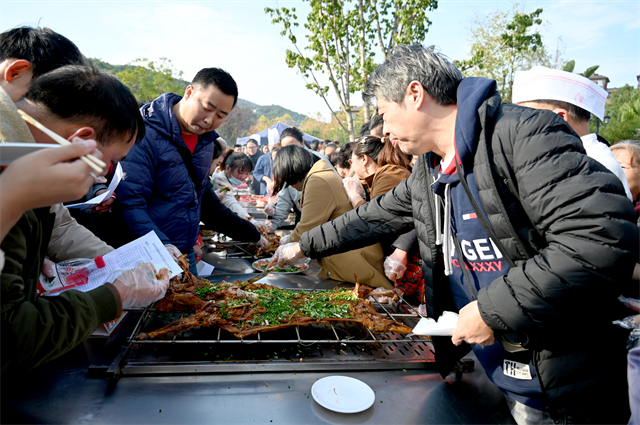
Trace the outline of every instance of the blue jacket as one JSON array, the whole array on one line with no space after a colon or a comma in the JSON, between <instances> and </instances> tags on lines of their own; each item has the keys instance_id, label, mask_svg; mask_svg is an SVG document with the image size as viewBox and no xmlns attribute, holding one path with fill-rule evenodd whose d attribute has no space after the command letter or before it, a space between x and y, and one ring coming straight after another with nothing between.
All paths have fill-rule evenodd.
<instances>
[{"instance_id":1,"label":"blue jacket","mask_svg":"<svg viewBox=\"0 0 640 425\"><path fill-rule=\"evenodd\" d=\"M164 244L173 244L183 253L191 252L198 236L201 210L201 201L213 155L214 146L213 141L220 136L214 131L199 136L193 155L184 143L179 123L172 110L173 106L181 100L180 96L168 92L141 108L146 128L145 138L133 147L122 164L126 177L119 184L115 209L121 216L125 227L132 239L142 236L153 230ZM197 176L195 185L182 157L190 158Z\"/></svg>"},{"instance_id":2,"label":"blue jacket","mask_svg":"<svg viewBox=\"0 0 640 425\"><path fill-rule=\"evenodd\" d=\"M260 182L260 195L267 195L267 183L261 179L265 176L272 179L272 167L273 161L271 157L271 153L260 157L257 161L253 174L254 174L254 178Z\"/></svg>"}]
</instances>

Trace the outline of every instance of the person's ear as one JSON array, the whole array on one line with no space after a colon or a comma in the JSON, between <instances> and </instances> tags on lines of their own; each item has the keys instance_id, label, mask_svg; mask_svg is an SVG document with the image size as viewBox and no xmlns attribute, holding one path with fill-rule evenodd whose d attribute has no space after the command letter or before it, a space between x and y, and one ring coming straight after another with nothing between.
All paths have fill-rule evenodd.
<instances>
[{"instance_id":1,"label":"person's ear","mask_svg":"<svg viewBox=\"0 0 640 425\"><path fill-rule=\"evenodd\" d=\"M85 126L77 129L73 131L73 132L67 139L67 140L72 141L73 138L78 137L84 139L94 139L95 141L96 134L95 130L93 128Z\"/></svg>"},{"instance_id":2,"label":"person's ear","mask_svg":"<svg viewBox=\"0 0 640 425\"><path fill-rule=\"evenodd\" d=\"M567 110L563 108L556 108L552 111L555 113L561 116L565 121L565 122L569 122L569 114Z\"/></svg>"},{"instance_id":3,"label":"person's ear","mask_svg":"<svg viewBox=\"0 0 640 425\"><path fill-rule=\"evenodd\" d=\"M414 80L408 85L405 100L409 106L410 104L413 109L417 110L421 108L424 101L426 92L424 88L420 82Z\"/></svg>"},{"instance_id":4,"label":"person's ear","mask_svg":"<svg viewBox=\"0 0 640 425\"><path fill-rule=\"evenodd\" d=\"M184 100L188 100L193 94L194 92L194 88L192 85L188 85L186 89L185 88Z\"/></svg>"},{"instance_id":5,"label":"person's ear","mask_svg":"<svg viewBox=\"0 0 640 425\"><path fill-rule=\"evenodd\" d=\"M8 62L5 68L3 73L3 77L7 82L11 82L17 79L22 78L28 78L30 81L32 77L32 72L31 64L29 61L22 59L16 59Z\"/></svg>"}]
</instances>

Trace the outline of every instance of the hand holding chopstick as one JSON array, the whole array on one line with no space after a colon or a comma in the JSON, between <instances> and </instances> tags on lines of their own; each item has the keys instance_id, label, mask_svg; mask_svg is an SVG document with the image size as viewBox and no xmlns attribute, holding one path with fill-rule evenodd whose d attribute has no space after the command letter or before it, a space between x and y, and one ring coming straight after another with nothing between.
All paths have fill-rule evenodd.
<instances>
[{"instance_id":1,"label":"hand holding chopstick","mask_svg":"<svg viewBox=\"0 0 640 425\"><path fill-rule=\"evenodd\" d=\"M62 145L66 145L70 144L70 142L57 134L40 123L22 110L18 110L18 112L25 121L42 131L50 137L55 141ZM80 157L86 163L94 170L98 173L102 173L107 166L104 162L90 154Z\"/></svg>"}]
</instances>

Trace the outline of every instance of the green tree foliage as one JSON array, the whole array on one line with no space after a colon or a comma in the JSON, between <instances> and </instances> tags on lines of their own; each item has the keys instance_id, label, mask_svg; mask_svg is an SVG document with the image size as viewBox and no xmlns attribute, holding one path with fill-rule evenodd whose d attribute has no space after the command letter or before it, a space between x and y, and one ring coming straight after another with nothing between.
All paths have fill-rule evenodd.
<instances>
[{"instance_id":1,"label":"green tree foliage","mask_svg":"<svg viewBox=\"0 0 640 425\"><path fill-rule=\"evenodd\" d=\"M136 98L144 103L149 102L164 93L171 92L182 96L188 84L182 78L183 72L174 69L170 60L166 58L161 58L157 61L150 61L145 58L137 59L130 63L130 67L114 74L117 78L130 88Z\"/></svg>"},{"instance_id":2,"label":"green tree foliage","mask_svg":"<svg viewBox=\"0 0 640 425\"><path fill-rule=\"evenodd\" d=\"M640 137L640 89L626 85L623 87L619 88L609 95L605 109L605 115L610 117L609 123L605 125L601 122L599 126L599 134L603 137L611 144L627 139L636 139ZM596 132L598 118L594 117L590 122L589 127L592 132Z\"/></svg>"},{"instance_id":3,"label":"green tree foliage","mask_svg":"<svg viewBox=\"0 0 640 425\"><path fill-rule=\"evenodd\" d=\"M470 32L471 59L455 62L465 76L482 76L496 80L504 101L510 102L515 71L520 70L527 70L536 65L551 66L551 58L546 49L538 32L538 26L543 22L539 17L544 9L538 9L528 14L520 11L521 5L514 4L513 9L507 12L497 11L484 17L476 17Z\"/></svg>"},{"instance_id":4,"label":"green tree foliage","mask_svg":"<svg viewBox=\"0 0 640 425\"><path fill-rule=\"evenodd\" d=\"M352 141L356 131L353 118L350 113L352 107L350 95L362 90L376 65L374 61L378 51L384 59L393 46L404 43L409 44L422 43L431 23L425 14L437 7L437 0L304 0L309 2L311 7L304 26L308 31L306 46L301 50L299 42L293 30L299 26L295 8L265 8L265 12L271 14L273 24L282 24L281 35L288 37L295 49L286 51L286 63L291 68L296 68L305 80L307 89L311 90L323 98L337 123L349 136ZM337 97L343 114L341 118L331 107L327 95L332 90ZM316 73L326 74L331 86L324 86L319 83ZM364 119L369 120L369 109L367 105L364 109ZM302 50L309 51L307 56Z\"/></svg>"},{"instance_id":5,"label":"green tree foliage","mask_svg":"<svg viewBox=\"0 0 640 425\"><path fill-rule=\"evenodd\" d=\"M591 77L599 67L599 65L594 66L590 67L582 73L578 74L587 78ZM575 65L575 60L569 60L562 68L563 71L572 73L574 71Z\"/></svg>"}]
</instances>

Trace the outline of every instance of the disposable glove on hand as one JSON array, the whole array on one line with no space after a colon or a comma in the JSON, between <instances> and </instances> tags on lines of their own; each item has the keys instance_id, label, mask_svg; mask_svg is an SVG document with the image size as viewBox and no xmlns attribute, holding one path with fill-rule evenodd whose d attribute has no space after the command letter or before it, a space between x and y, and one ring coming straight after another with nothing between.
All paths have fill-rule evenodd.
<instances>
[{"instance_id":1,"label":"disposable glove on hand","mask_svg":"<svg viewBox=\"0 0 640 425\"><path fill-rule=\"evenodd\" d=\"M281 244L274 254L271 261L267 267L268 269L274 266L281 268L288 264L307 263L311 260L301 251L298 241L293 243Z\"/></svg>"},{"instance_id":2,"label":"disposable glove on hand","mask_svg":"<svg viewBox=\"0 0 640 425\"><path fill-rule=\"evenodd\" d=\"M402 264L401 262L393 260L391 257L387 257L384 262L384 270L386 277L390 280L394 282L401 278L404 274L406 270L406 264Z\"/></svg>"},{"instance_id":3,"label":"disposable glove on hand","mask_svg":"<svg viewBox=\"0 0 640 425\"><path fill-rule=\"evenodd\" d=\"M156 277L155 269L151 263L143 263L135 268L124 272L117 277L113 283L120 294L122 301L123 309L145 307L164 296L169 285L169 271L165 268L161 269L159 273L160 279Z\"/></svg>"},{"instance_id":4,"label":"disposable glove on hand","mask_svg":"<svg viewBox=\"0 0 640 425\"><path fill-rule=\"evenodd\" d=\"M342 180L345 191L348 196L351 203L355 204L361 200L364 200L366 195L364 189L362 185L357 177L347 177Z\"/></svg>"},{"instance_id":5,"label":"disposable glove on hand","mask_svg":"<svg viewBox=\"0 0 640 425\"><path fill-rule=\"evenodd\" d=\"M264 212L269 215L271 216L275 214L275 205L268 203L269 204L265 205Z\"/></svg>"},{"instance_id":6,"label":"disposable glove on hand","mask_svg":"<svg viewBox=\"0 0 640 425\"><path fill-rule=\"evenodd\" d=\"M260 233L265 234L269 232L270 228L265 224L261 222L257 222L254 220L250 222L257 228L257 229Z\"/></svg>"},{"instance_id":7,"label":"disposable glove on hand","mask_svg":"<svg viewBox=\"0 0 640 425\"><path fill-rule=\"evenodd\" d=\"M174 260L177 261L182 254L178 248L171 244L166 244L168 245L164 245L167 250Z\"/></svg>"},{"instance_id":8,"label":"disposable glove on hand","mask_svg":"<svg viewBox=\"0 0 640 425\"><path fill-rule=\"evenodd\" d=\"M290 238L290 234L283 236L280 240L280 245L284 245L287 244Z\"/></svg>"},{"instance_id":9,"label":"disposable glove on hand","mask_svg":"<svg viewBox=\"0 0 640 425\"><path fill-rule=\"evenodd\" d=\"M222 189L218 189L220 190L215 190L214 192L220 201L222 201L225 197L225 195L229 192L228 190L222 191Z\"/></svg>"},{"instance_id":10,"label":"disposable glove on hand","mask_svg":"<svg viewBox=\"0 0 640 425\"><path fill-rule=\"evenodd\" d=\"M259 241L256 244L257 246L263 248L261 249L266 250L269 248L270 244L270 242L263 236L261 236Z\"/></svg>"}]
</instances>

